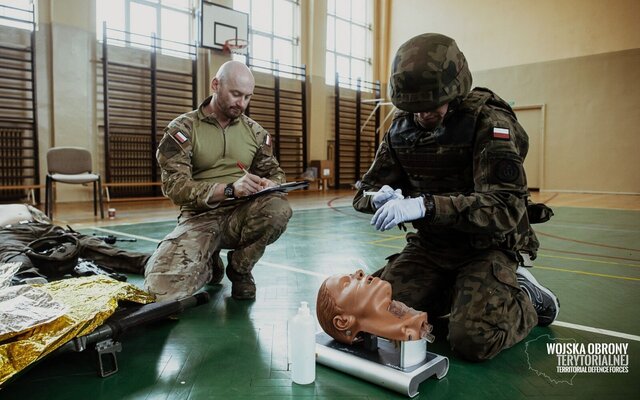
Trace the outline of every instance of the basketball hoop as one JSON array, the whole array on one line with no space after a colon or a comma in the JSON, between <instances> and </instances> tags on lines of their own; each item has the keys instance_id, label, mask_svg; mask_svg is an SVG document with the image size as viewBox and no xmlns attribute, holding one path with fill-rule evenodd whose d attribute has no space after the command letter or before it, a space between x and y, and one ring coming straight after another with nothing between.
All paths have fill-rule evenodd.
<instances>
[{"instance_id":1,"label":"basketball hoop","mask_svg":"<svg viewBox=\"0 0 640 400\"><path fill-rule=\"evenodd\" d=\"M242 55L246 55L246 50L249 44L248 40L235 38L236 39L230 39L225 41L224 45L222 50L224 54L230 54L230 53Z\"/></svg>"}]
</instances>

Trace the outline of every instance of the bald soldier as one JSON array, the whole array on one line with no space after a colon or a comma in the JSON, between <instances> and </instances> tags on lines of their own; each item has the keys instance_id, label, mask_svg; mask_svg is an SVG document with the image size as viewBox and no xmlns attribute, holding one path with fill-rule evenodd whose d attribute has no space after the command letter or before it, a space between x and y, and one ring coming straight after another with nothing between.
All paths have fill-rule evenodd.
<instances>
[{"instance_id":1,"label":"bald soldier","mask_svg":"<svg viewBox=\"0 0 640 400\"><path fill-rule=\"evenodd\" d=\"M162 172L162 192L181 208L177 227L162 240L146 265L144 287L159 300L177 299L193 294L207 283L216 284L222 280L226 269L220 256L220 249L228 249L226 274L232 284L232 297L236 299L255 299L256 287L251 271L264 252L267 245L276 241L285 230L292 211L286 199L279 193L248 197L261 190L285 182L285 175L273 154L271 137L261 126L244 114L254 90L255 80L250 70L242 62L230 61L222 65L209 85L213 94L204 100L197 109L177 117L168 126L158 148L157 159ZM245 172L239 167L238 162L247 167Z\"/></svg>"}]
</instances>

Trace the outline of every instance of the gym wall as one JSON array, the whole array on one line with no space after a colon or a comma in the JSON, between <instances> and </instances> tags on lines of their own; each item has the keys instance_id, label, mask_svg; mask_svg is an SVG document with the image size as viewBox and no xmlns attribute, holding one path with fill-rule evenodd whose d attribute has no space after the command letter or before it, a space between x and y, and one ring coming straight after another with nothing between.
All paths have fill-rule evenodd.
<instances>
[{"instance_id":1,"label":"gym wall","mask_svg":"<svg viewBox=\"0 0 640 400\"><path fill-rule=\"evenodd\" d=\"M541 147L532 150L542 165L538 166L543 173L539 180L541 190L579 192L640 193L640 160L636 154L640 146L640 33L637 23L640 19L640 2L633 0L614 0L607 2L596 0L546 0L530 1L488 0L480 2L463 1L404 0L391 2L389 37L391 58L399 46L412 36L429 31L443 33L454 38L467 58L474 78L474 85L491 88L514 107L544 106L543 124L528 135L540 135L533 142Z\"/></svg>"}]
</instances>

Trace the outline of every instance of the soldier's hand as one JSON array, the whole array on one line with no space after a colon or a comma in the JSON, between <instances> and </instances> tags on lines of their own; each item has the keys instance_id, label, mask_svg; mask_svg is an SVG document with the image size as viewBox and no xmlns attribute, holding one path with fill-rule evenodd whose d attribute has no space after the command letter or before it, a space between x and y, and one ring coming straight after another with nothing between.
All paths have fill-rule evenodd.
<instances>
[{"instance_id":1,"label":"soldier's hand","mask_svg":"<svg viewBox=\"0 0 640 400\"><path fill-rule=\"evenodd\" d=\"M261 178L261 185L262 189L264 189L277 186L277 184L269 179L263 178Z\"/></svg>"},{"instance_id":2,"label":"soldier's hand","mask_svg":"<svg viewBox=\"0 0 640 400\"><path fill-rule=\"evenodd\" d=\"M253 174L247 173L235 182L233 183L234 191L236 197L242 197L250 195L255 193L263 189L262 184L263 178Z\"/></svg>"},{"instance_id":3,"label":"soldier's hand","mask_svg":"<svg viewBox=\"0 0 640 400\"><path fill-rule=\"evenodd\" d=\"M371 224L374 225L377 230L384 231L390 229L399 224L404 222L416 220L425 216L425 210L424 199L421 197L414 198L396 199L388 202L378 209L371 220Z\"/></svg>"},{"instance_id":4,"label":"soldier's hand","mask_svg":"<svg viewBox=\"0 0 640 400\"><path fill-rule=\"evenodd\" d=\"M372 203L375 208L379 209L386 203L391 200L398 199L403 199L402 190L398 189L395 190L388 185L384 185L372 198Z\"/></svg>"}]
</instances>

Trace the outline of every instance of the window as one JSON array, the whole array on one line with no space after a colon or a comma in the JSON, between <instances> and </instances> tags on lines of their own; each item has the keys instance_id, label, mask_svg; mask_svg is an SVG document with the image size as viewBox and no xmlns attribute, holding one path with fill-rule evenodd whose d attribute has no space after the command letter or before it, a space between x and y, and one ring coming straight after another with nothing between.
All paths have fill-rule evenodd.
<instances>
[{"instance_id":1,"label":"window","mask_svg":"<svg viewBox=\"0 0 640 400\"><path fill-rule=\"evenodd\" d=\"M373 2L369 0L327 0L327 32L326 43L327 47L326 58L326 83L332 86L335 82L335 75L337 71L342 79L350 79L351 82L341 82L341 86L356 88L356 78L370 81L372 77L372 64L371 60L372 48L372 36Z\"/></svg>"},{"instance_id":2,"label":"window","mask_svg":"<svg viewBox=\"0 0 640 400\"><path fill-rule=\"evenodd\" d=\"M287 66L300 66L299 40L300 28L299 22L300 10L299 0L234 0L234 9L244 12L249 14L249 51L252 58L252 65L271 67L271 62L276 61ZM244 57L240 56L240 60L244 61Z\"/></svg>"},{"instance_id":3,"label":"window","mask_svg":"<svg viewBox=\"0 0 640 400\"><path fill-rule=\"evenodd\" d=\"M0 25L8 26L32 31L34 28L32 23L33 19L32 9L33 5L33 0L3 0L0 6Z\"/></svg>"},{"instance_id":4,"label":"window","mask_svg":"<svg viewBox=\"0 0 640 400\"><path fill-rule=\"evenodd\" d=\"M194 34L193 0L97 0L96 6L97 14L97 31L98 41L103 39L103 31L102 21L106 21L107 25L109 38L119 40L121 45L136 47L147 48L151 46L151 35L155 34L159 40L158 45L163 53L183 57L189 52L188 44L193 42Z\"/></svg>"}]
</instances>

